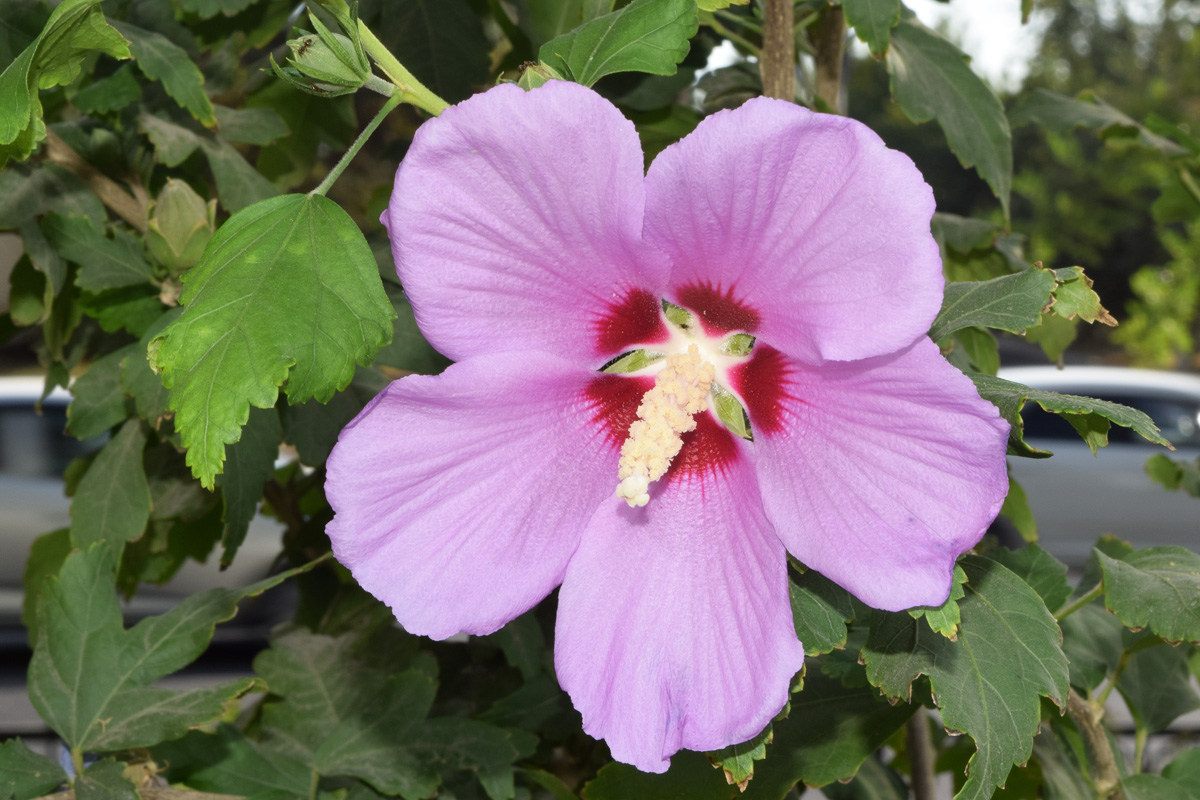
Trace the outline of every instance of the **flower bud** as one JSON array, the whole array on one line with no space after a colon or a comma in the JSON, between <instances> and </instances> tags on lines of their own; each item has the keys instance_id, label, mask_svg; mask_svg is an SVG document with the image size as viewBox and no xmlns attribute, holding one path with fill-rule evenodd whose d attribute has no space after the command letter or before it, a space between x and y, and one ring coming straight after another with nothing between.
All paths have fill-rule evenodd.
<instances>
[{"instance_id":1,"label":"flower bud","mask_svg":"<svg viewBox=\"0 0 1200 800\"><path fill-rule=\"evenodd\" d=\"M152 206L145 238L146 244L154 258L177 274L195 265L199 261L204 249L215 230L214 220L216 205L215 200L207 203L185 182L169 178Z\"/></svg>"},{"instance_id":2,"label":"flower bud","mask_svg":"<svg viewBox=\"0 0 1200 800\"><path fill-rule=\"evenodd\" d=\"M528 62L522 66L517 83L522 89L529 90L539 87L551 80L564 80L563 76L554 69L543 63Z\"/></svg>"},{"instance_id":3,"label":"flower bud","mask_svg":"<svg viewBox=\"0 0 1200 800\"><path fill-rule=\"evenodd\" d=\"M326 96L336 96L353 93L372 78L370 63L357 37L351 38L331 31L315 17L309 17L317 33L304 33L286 43L293 54L282 68L271 59L272 68L278 76L309 93Z\"/></svg>"}]
</instances>

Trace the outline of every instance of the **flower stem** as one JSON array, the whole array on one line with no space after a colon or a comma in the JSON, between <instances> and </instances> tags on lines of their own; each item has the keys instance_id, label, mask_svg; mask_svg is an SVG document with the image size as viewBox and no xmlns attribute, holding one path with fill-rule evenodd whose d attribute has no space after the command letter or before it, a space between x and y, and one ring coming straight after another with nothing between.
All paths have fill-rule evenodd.
<instances>
[{"instance_id":1,"label":"flower stem","mask_svg":"<svg viewBox=\"0 0 1200 800\"><path fill-rule=\"evenodd\" d=\"M359 21L358 27L361 41L365 50L399 90L399 96L402 102L407 102L435 116L441 113L449 105L417 80L376 37L365 24Z\"/></svg>"},{"instance_id":2,"label":"flower stem","mask_svg":"<svg viewBox=\"0 0 1200 800\"><path fill-rule=\"evenodd\" d=\"M914 800L931 800L935 799L934 776L934 758L932 738L930 733L927 712L923 706L918 706L916 711L906 724L906 741L912 777L912 789Z\"/></svg>"},{"instance_id":3,"label":"flower stem","mask_svg":"<svg viewBox=\"0 0 1200 800\"><path fill-rule=\"evenodd\" d=\"M1085 701L1072 688L1067 695L1066 709L1080 730L1092 753L1096 768L1096 773L1093 783L1097 800L1104 800L1114 795L1120 789L1120 776L1108 736L1101 721L1103 716L1103 704L1096 701Z\"/></svg>"},{"instance_id":4,"label":"flower stem","mask_svg":"<svg viewBox=\"0 0 1200 800\"><path fill-rule=\"evenodd\" d=\"M324 196L329 189L364 145L370 136L389 113L403 101L403 93L397 93L390 97L372 120L366 126L339 161L331 170L325 178L310 194Z\"/></svg>"},{"instance_id":5,"label":"flower stem","mask_svg":"<svg viewBox=\"0 0 1200 800\"><path fill-rule=\"evenodd\" d=\"M837 113L839 106L843 60L847 28L844 13L840 6L825 7L811 32L816 50L815 63L815 90L816 98L824 103L829 110Z\"/></svg>"},{"instance_id":6,"label":"flower stem","mask_svg":"<svg viewBox=\"0 0 1200 800\"><path fill-rule=\"evenodd\" d=\"M1060 621L1076 611L1088 605L1100 596L1103 592L1103 582L1101 582L1081 596L1074 602L1054 614L1056 621Z\"/></svg>"},{"instance_id":7,"label":"flower stem","mask_svg":"<svg viewBox=\"0 0 1200 800\"><path fill-rule=\"evenodd\" d=\"M1135 774L1141 773L1148 736L1149 731L1143 727L1139 727L1135 733L1135 749L1134 762L1132 766L1132 772Z\"/></svg>"},{"instance_id":8,"label":"flower stem","mask_svg":"<svg viewBox=\"0 0 1200 800\"><path fill-rule=\"evenodd\" d=\"M764 14L763 48L760 66L764 95L793 102L795 94L795 64L794 13L793 0L766 0Z\"/></svg>"}]
</instances>

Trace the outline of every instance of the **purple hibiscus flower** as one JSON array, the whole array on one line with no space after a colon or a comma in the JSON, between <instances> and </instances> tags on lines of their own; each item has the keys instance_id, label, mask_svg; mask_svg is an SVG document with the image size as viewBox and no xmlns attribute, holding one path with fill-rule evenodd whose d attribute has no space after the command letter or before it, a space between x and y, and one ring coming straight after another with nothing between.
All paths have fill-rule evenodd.
<instances>
[{"instance_id":1,"label":"purple hibiscus flower","mask_svg":"<svg viewBox=\"0 0 1200 800\"><path fill-rule=\"evenodd\" d=\"M529 93L508 84L471 98L422 125L398 172L386 221L400 278L426 338L456 363L439 376L409 376L388 386L343 432L329 460L327 492L337 515L328 529L336 557L415 634L492 633L561 585L555 639L556 672L592 736L607 740L614 758L659 773L678 749L712 750L753 737L782 708L804 652L793 631L786 570L788 552L878 609L897 610L946 600L955 558L978 542L1006 495L1005 423L926 336L944 293L940 259L929 226L935 199L911 161L857 122L764 98L715 114L658 156L646 174L635 128L607 100L576 84L552 82ZM640 351L641 370L601 371L616 358Z\"/></svg>"}]
</instances>

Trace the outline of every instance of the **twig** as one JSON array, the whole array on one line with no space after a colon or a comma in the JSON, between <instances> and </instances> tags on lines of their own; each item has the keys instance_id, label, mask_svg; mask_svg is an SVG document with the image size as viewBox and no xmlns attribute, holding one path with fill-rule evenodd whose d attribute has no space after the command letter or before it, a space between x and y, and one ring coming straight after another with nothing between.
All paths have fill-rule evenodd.
<instances>
[{"instance_id":1,"label":"twig","mask_svg":"<svg viewBox=\"0 0 1200 800\"><path fill-rule=\"evenodd\" d=\"M906 740L911 771L913 796L915 800L934 800L935 796L934 782L935 778L933 745L929 727L927 712L924 707L919 707L906 724Z\"/></svg>"},{"instance_id":2,"label":"twig","mask_svg":"<svg viewBox=\"0 0 1200 800\"><path fill-rule=\"evenodd\" d=\"M1120 785L1120 776L1108 736L1102 722L1104 710L1102 705L1085 701L1072 688L1067 695L1066 709L1083 735L1092 753L1096 768L1096 774L1093 784L1098 800L1124 797Z\"/></svg>"},{"instance_id":3,"label":"twig","mask_svg":"<svg viewBox=\"0 0 1200 800\"><path fill-rule=\"evenodd\" d=\"M794 15L793 0L766 0L763 36L764 43L760 64L764 95L793 102L795 95L795 62Z\"/></svg>"},{"instance_id":4,"label":"twig","mask_svg":"<svg viewBox=\"0 0 1200 800\"><path fill-rule=\"evenodd\" d=\"M832 6L825 9L813 27L812 36L816 50L815 63L815 95L832 110L839 110L840 88L847 28L843 11L840 6Z\"/></svg>"},{"instance_id":5,"label":"twig","mask_svg":"<svg viewBox=\"0 0 1200 800\"><path fill-rule=\"evenodd\" d=\"M147 230L147 219L146 206L112 180L98 171L89 164L63 140L51 130L46 131L46 157L48 161L65 169L83 180L104 205L127 222L137 231L144 234Z\"/></svg>"},{"instance_id":6,"label":"twig","mask_svg":"<svg viewBox=\"0 0 1200 800\"><path fill-rule=\"evenodd\" d=\"M137 790L142 800L244 800L243 796L207 793L193 790L167 787L144 787ZM75 793L72 789L36 798L39 800L75 800Z\"/></svg>"}]
</instances>

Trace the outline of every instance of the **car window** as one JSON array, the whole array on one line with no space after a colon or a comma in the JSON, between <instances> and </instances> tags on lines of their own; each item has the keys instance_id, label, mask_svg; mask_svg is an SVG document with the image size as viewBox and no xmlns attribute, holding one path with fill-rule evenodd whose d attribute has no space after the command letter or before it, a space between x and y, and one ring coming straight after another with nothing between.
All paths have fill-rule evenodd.
<instances>
[{"instance_id":1,"label":"car window","mask_svg":"<svg viewBox=\"0 0 1200 800\"><path fill-rule=\"evenodd\" d=\"M1165 437L1176 446L1200 447L1200 401L1170 398L1137 396L1124 394L1107 394L1082 388L1066 390L1070 394L1079 394L1118 403L1132 407L1148 415L1160 429ZM1032 402L1026 405L1022 411L1025 437L1052 440L1079 440L1079 436L1065 419L1058 415L1046 412ZM1146 441L1129 429L1113 425L1109 432L1109 443L1129 443Z\"/></svg>"},{"instance_id":2,"label":"car window","mask_svg":"<svg viewBox=\"0 0 1200 800\"><path fill-rule=\"evenodd\" d=\"M32 404L0 403L0 475L26 477L60 478L71 460L100 448L107 437L102 436L80 441L64 433L66 422L66 406L45 404L40 415Z\"/></svg>"}]
</instances>

